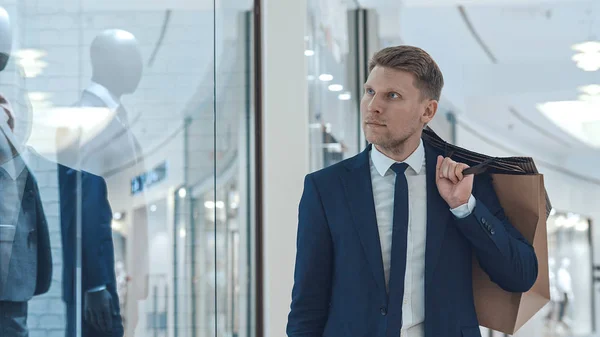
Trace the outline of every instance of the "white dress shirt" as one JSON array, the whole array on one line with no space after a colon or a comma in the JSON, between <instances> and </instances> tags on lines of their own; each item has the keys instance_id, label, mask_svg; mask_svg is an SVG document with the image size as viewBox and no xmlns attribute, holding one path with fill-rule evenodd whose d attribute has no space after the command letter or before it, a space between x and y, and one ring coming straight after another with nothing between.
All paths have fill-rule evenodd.
<instances>
[{"instance_id":1,"label":"white dress shirt","mask_svg":"<svg viewBox=\"0 0 600 337\"><path fill-rule=\"evenodd\" d=\"M425 304L424 299L424 281L426 238L427 208L426 167L425 151L422 141L418 147L404 162L409 166L405 173L408 182L409 198L409 215L407 245L407 258L405 280L405 288L402 311L403 321L401 337L422 337L424 333ZM391 261L395 178L395 174L390 168L396 162L382 153L372 146L370 157L370 168L377 221L384 268L386 286L388 290ZM472 212L475 206L475 200L472 195L468 203L451 210L456 217L466 217Z\"/></svg>"},{"instance_id":2,"label":"white dress shirt","mask_svg":"<svg viewBox=\"0 0 600 337\"><path fill-rule=\"evenodd\" d=\"M119 100L115 96L111 94L109 90L104 86L92 81L90 85L85 90L95 95L102 100L109 109L113 110L117 110L120 104Z\"/></svg>"},{"instance_id":3,"label":"white dress shirt","mask_svg":"<svg viewBox=\"0 0 600 337\"><path fill-rule=\"evenodd\" d=\"M83 170L100 176L104 176L106 172L125 165L136 159L141 151L137 151L136 144L128 120L127 114L119 99L114 95L104 86L94 82L92 82L84 91L99 98L106 107L110 116L110 120L105 120L94 129L94 134L88 136L74 152L77 156L78 161L73 165Z\"/></svg>"}]
</instances>

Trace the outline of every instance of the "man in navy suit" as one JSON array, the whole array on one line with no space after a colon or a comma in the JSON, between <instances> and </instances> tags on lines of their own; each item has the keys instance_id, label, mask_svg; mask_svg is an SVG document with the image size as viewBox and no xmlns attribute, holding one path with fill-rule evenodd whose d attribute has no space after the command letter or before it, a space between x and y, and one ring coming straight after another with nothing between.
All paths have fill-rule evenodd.
<instances>
[{"instance_id":1,"label":"man in navy suit","mask_svg":"<svg viewBox=\"0 0 600 337\"><path fill-rule=\"evenodd\" d=\"M531 288L537 277L537 259L533 248L508 221L497 198L489 175L465 176L461 172L469 166L443 157L421 138L423 127L435 117L443 85L443 74L428 53L416 47L400 46L383 49L375 54L369 65L369 74L361 104L363 127L369 146L359 155L307 176L300 205L295 279L286 334L291 337L479 337L480 333L474 303L472 284L472 255L476 258L491 280L509 292L525 292Z\"/></svg>"}]
</instances>

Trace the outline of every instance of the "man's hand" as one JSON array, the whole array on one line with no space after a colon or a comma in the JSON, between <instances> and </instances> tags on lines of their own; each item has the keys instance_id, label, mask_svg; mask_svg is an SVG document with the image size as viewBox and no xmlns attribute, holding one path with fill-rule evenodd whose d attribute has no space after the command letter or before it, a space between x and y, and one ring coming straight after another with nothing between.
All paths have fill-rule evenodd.
<instances>
[{"instance_id":1,"label":"man's hand","mask_svg":"<svg viewBox=\"0 0 600 337\"><path fill-rule=\"evenodd\" d=\"M92 292L86 292L85 297L85 320L91 324L96 330L103 332L111 332L113 327L113 315L116 315L112 301L113 301L112 297L108 291L105 288L104 290Z\"/></svg>"},{"instance_id":2,"label":"man's hand","mask_svg":"<svg viewBox=\"0 0 600 337\"><path fill-rule=\"evenodd\" d=\"M463 176L462 171L470 166L462 163L457 163L448 157L438 156L436 168L436 185L441 196L452 209L467 203L472 193L474 177L473 175Z\"/></svg>"}]
</instances>

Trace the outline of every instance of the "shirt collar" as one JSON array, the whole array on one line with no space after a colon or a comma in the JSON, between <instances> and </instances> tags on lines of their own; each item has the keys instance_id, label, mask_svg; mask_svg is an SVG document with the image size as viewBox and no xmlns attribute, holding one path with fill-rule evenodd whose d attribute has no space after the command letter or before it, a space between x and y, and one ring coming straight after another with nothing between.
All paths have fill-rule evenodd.
<instances>
[{"instance_id":1,"label":"shirt collar","mask_svg":"<svg viewBox=\"0 0 600 337\"><path fill-rule=\"evenodd\" d=\"M375 146L371 146L371 159L375 167L380 175L384 176L390 168L396 161L388 157L384 154L379 151ZM418 174L419 174L423 167L423 164L425 160L425 153L423 144L422 139L417 148L404 162Z\"/></svg>"},{"instance_id":2,"label":"shirt collar","mask_svg":"<svg viewBox=\"0 0 600 337\"><path fill-rule=\"evenodd\" d=\"M115 110L119 107L120 103L110 92L107 88L102 85L95 82L92 82L88 88L86 88L86 91L91 93L95 95L101 99L110 110Z\"/></svg>"},{"instance_id":3,"label":"shirt collar","mask_svg":"<svg viewBox=\"0 0 600 337\"><path fill-rule=\"evenodd\" d=\"M21 155L18 155L1 165L0 166L11 178L13 180L17 180L17 179L21 174L25 168L25 163Z\"/></svg>"}]
</instances>

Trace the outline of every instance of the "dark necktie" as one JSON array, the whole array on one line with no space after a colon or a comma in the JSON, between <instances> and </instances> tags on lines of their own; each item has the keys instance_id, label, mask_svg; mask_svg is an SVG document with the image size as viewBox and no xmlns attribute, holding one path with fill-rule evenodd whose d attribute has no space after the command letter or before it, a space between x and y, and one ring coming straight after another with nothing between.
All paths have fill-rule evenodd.
<instances>
[{"instance_id":1,"label":"dark necktie","mask_svg":"<svg viewBox=\"0 0 600 337\"><path fill-rule=\"evenodd\" d=\"M391 168L396 173L394 197L393 226L391 261L391 266L389 284L389 314L386 332L387 337L396 337L400 335L400 331L402 324L402 308L404 292L405 277L407 258L407 239L409 216L409 202L408 185L405 173L408 166L406 163L394 163Z\"/></svg>"}]
</instances>

